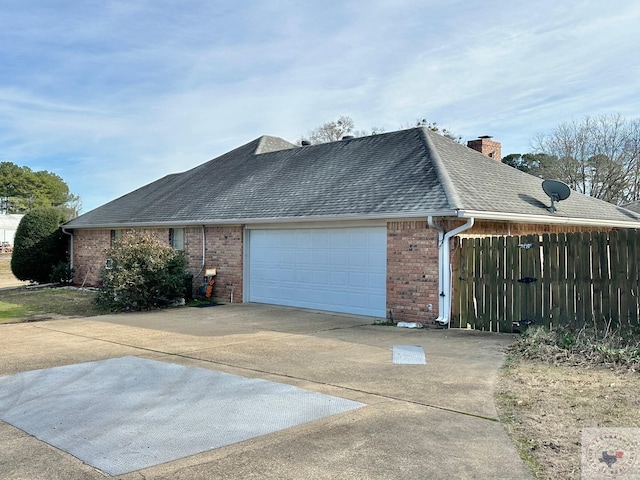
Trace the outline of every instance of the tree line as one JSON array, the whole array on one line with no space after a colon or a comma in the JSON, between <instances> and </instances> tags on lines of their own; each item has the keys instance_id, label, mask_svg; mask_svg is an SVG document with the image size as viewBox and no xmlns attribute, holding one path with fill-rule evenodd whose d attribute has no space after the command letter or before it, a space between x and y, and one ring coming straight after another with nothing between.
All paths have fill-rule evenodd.
<instances>
[{"instance_id":1,"label":"tree line","mask_svg":"<svg viewBox=\"0 0 640 480\"><path fill-rule=\"evenodd\" d=\"M640 200L640 119L626 120L621 114L592 117L588 116L582 119L563 123L554 128L550 133L538 135L532 142L533 153L508 155L501 161L522 171L547 179L552 178L562 180L578 192L619 205Z\"/></svg>"},{"instance_id":2,"label":"tree line","mask_svg":"<svg viewBox=\"0 0 640 480\"><path fill-rule=\"evenodd\" d=\"M78 215L81 205L79 196L72 194L66 182L59 176L54 173L46 171L33 171L27 166L22 167L10 162L0 162L0 214L22 214L39 207L58 207L63 213L66 219L71 219Z\"/></svg>"}]
</instances>

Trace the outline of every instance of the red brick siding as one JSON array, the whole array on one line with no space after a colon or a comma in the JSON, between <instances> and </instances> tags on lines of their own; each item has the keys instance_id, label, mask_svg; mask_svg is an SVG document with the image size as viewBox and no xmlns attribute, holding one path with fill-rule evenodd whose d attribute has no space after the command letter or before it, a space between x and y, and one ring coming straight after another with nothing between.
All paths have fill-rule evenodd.
<instances>
[{"instance_id":1,"label":"red brick siding","mask_svg":"<svg viewBox=\"0 0 640 480\"><path fill-rule=\"evenodd\" d=\"M494 159L499 162L501 161L501 143L487 138L479 138L477 139L468 141L467 144L468 147L477 151L484 155Z\"/></svg>"},{"instance_id":2,"label":"red brick siding","mask_svg":"<svg viewBox=\"0 0 640 480\"><path fill-rule=\"evenodd\" d=\"M387 314L395 321L404 321L429 323L438 316L438 258L437 231L429 229L426 221L387 222ZM428 310L428 304L432 304L432 311Z\"/></svg>"},{"instance_id":3,"label":"red brick siding","mask_svg":"<svg viewBox=\"0 0 640 480\"><path fill-rule=\"evenodd\" d=\"M106 229L99 230L77 230L73 232L73 264L75 273L74 278L74 283L78 285L93 286L98 284L101 270L104 265L105 257L105 251L110 247L111 237L111 231Z\"/></svg>"},{"instance_id":4,"label":"red brick siding","mask_svg":"<svg viewBox=\"0 0 640 480\"><path fill-rule=\"evenodd\" d=\"M243 229L240 225L230 227L205 227L206 244L205 263L204 268L217 268L217 275L214 288L214 296L220 300L229 301L231 286L234 292L234 303L242 302L242 269ZM111 230L105 229L98 230L74 230L74 264L75 274L74 283L78 285L95 286L99 284L100 273L105 261L105 254L111 245ZM184 231L184 252L188 262L188 271L194 275L194 292L203 281L204 273L202 259L202 227L186 227ZM169 228L145 229L154 232L161 239L169 243Z\"/></svg>"},{"instance_id":5,"label":"red brick siding","mask_svg":"<svg viewBox=\"0 0 640 480\"><path fill-rule=\"evenodd\" d=\"M475 222L472 228L463 232L458 236L487 236L510 235L524 235L533 234L556 233L590 232L595 231L599 232L604 231L609 231L613 228L608 227L590 226L562 225L540 224L531 224L480 220ZM465 223L466 220L453 219L440 222L447 232Z\"/></svg>"},{"instance_id":6,"label":"red brick siding","mask_svg":"<svg viewBox=\"0 0 640 480\"><path fill-rule=\"evenodd\" d=\"M217 268L214 290L214 297L222 301L229 302L231 298L231 289L233 289L233 303L242 303L243 293L243 226L206 227L207 250L206 255L206 268ZM202 281L202 277L196 280Z\"/></svg>"}]
</instances>

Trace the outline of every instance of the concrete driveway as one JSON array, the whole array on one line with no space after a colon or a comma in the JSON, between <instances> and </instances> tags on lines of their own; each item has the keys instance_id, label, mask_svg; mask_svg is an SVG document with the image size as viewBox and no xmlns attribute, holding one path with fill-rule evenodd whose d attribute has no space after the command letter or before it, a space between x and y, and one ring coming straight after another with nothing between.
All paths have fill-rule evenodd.
<instances>
[{"instance_id":1,"label":"concrete driveway","mask_svg":"<svg viewBox=\"0 0 640 480\"><path fill-rule=\"evenodd\" d=\"M453 330L419 330L373 325L369 318L251 304L197 308L184 308L156 312L58 320L25 324L0 325L0 377L21 372L126 356L132 356L266 380L367 404L361 408L113 478L132 479L405 479L413 478L462 479L531 479L498 420L493 400L493 388L504 359L503 348L513 341L512 336ZM108 477L78 459L0 421L0 477L4 479L100 479ZM418 345L424 347L427 365L397 365L392 363L393 345Z\"/></svg>"}]
</instances>

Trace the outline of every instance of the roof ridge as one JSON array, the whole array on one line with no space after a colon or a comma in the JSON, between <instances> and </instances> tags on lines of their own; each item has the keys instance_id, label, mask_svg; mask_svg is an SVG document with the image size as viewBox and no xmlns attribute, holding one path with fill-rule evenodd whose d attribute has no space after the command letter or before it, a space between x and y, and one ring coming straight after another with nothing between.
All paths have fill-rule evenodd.
<instances>
[{"instance_id":1,"label":"roof ridge","mask_svg":"<svg viewBox=\"0 0 640 480\"><path fill-rule=\"evenodd\" d=\"M258 138L258 144L254 152L255 155L285 150L295 148L298 146L285 140L280 137L267 135L263 135Z\"/></svg>"},{"instance_id":2,"label":"roof ridge","mask_svg":"<svg viewBox=\"0 0 640 480\"><path fill-rule=\"evenodd\" d=\"M453 210L458 210L462 209L462 203L452 180L446 168L444 163L440 157L438 152L429 135L431 134L426 127L420 127L419 130L424 144L432 158L432 163L434 166L437 174L450 206Z\"/></svg>"}]
</instances>

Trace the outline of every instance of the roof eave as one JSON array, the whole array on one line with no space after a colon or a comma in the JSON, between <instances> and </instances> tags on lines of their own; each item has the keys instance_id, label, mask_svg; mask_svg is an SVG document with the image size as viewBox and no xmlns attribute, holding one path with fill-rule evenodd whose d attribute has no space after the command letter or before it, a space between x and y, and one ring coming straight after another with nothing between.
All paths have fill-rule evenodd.
<instances>
[{"instance_id":1,"label":"roof eave","mask_svg":"<svg viewBox=\"0 0 640 480\"><path fill-rule=\"evenodd\" d=\"M217 219L178 221L133 222L75 225L62 225L67 229L71 230L92 229L116 229L131 228L176 227L210 225L242 225L246 224L289 223L328 222L365 220L424 219L429 216L449 217L457 215L457 211L449 209L425 210L405 212L362 214L325 215L288 217L272 217Z\"/></svg>"},{"instance_id":2,"label":"roof eave","mask_svg":"<svg viewBox=\"0 0 640 480\"><path fill-rule=\"evenodd\" d=\"M498 212L475 211L471 210L459 210L456 215L461 218L468 218L472 217L478 220L510 221L520 223L566 225L600 227L625 228L640 229L640 221L622 221L598 219L592 219L575 217L522 214Z\"/></svg>"}]
</instances>

